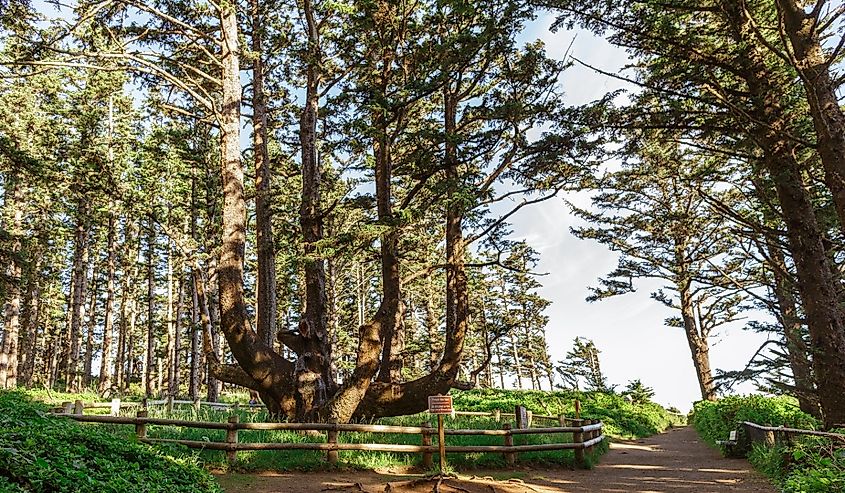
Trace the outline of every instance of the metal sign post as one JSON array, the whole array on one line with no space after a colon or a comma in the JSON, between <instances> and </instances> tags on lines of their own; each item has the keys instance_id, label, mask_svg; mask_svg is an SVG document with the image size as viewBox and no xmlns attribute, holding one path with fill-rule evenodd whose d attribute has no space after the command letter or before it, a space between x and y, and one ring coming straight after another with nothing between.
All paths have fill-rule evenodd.
<instances>
[{"instance_id":1,"label":"metal sign post","mask_svg":"<svg viewBox=\"0 0 845 493\"><path fill-rule=\"evenodd\" d=\"M445 474L446 463L445 442L444 415L449 415L453 414L452 396L436 395L428 397L428 410L430 414L436 414L438 418L438 443L440 460L439 465L441 475Z\"/></svg>"}]
</instances>

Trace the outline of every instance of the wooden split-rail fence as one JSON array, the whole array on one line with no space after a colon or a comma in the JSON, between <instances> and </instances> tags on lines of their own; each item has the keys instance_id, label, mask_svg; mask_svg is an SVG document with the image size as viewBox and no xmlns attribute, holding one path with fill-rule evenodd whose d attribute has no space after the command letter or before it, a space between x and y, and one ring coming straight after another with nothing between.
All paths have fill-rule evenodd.
<instances>
[{"instance_id":1,"label":"wooden split-rail fence","mask_svg":"<svg viewBox=\"0 0 845 493\"><path fill-rule=\"evenodd\" d=\"M752 422L745 421L741 423L751 443L764 443L770 446L780 442L789 442L796 436L812 436L828 438L841 446L845 446L845 435L836 433L781 427L773 427L760 425Z\"/></svg>"},{"instance_id":2,"label":"wooden split-rail fence","mask_svg":"<svg viewBox=\"0 0 845 493\"><path fill-rule=\"evenodd\" d=\"M438 430L428 422L419 427L365 424L254 422L240 422L238 414L230 416L227 422L209 422L149 417L146 409L137 410L135 417L117 415L120 408L138 406L116 400L110 403L84 405L81 401L63 403L62 407L54 409L54 414L83 422L125 425L134 425L136 434L140 442L177 444L192 448L225 451L229 462L236 463L238 451L275 450L306 450L326 452L326 459L330 464L338 461L338 451L368 451L421 454L423 468L432 468L433 458L439 447L432 442ZM526 427L513 427L509 422L503 424L501 429L445 429L446 436L490 436L501 437L502 445L446 445L445 453L502 453L507 464L514 465L520 452L573 450L577 465L584 467L586 456L605 439L602 422L594 420L528 414L528 423L519 423ZM285 442L253 443L239 441L237 433L242 430L324 432L326 443L289 443ZM147 425L173 426L188 428L226 430L225 442L154 438L147 437ZM340 443L337 435L344 432L414 435L420 435L420 445L377 443ZM572 434L572 442L514 445L515 435ZM512 416L521 422L518 410L514 413L455 412L456 415L489 416L497 420ZM554 419L558 425L553 427L528 427L533 419ZM84 409L101 409L110 407L113 415L85 415Z\"/></svg>"}]
</instances>

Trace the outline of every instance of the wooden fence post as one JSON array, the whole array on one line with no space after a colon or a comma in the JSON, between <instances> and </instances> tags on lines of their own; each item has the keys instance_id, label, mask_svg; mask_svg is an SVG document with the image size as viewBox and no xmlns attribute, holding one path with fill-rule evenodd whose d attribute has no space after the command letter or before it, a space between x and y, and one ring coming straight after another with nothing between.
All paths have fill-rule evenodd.
<instances>
[{"instance_id":1,"label":"wooden fence post","mask_svg":"<svg viewBox=\"0 0 845 493\"><path fill-rule=\"evenodd\" d=\"M231 425L227 428L226 441L228 445L226 454L227 458L227 461L230 465L235 463L237 458L237 451L234 446L238 443L238 431L235 425L237 425L239 421L239 415L233 415L228 418L228 423Z\"/></svg>"},{"instance_id":2,"label":"wooden fence post","mask_svg":"<svg viewBox=\"0 0 845 493\"><path fill-rule=\"evenodd\" d=\"M498 409L494 409L493 414L494 419L496 422L500 422L501 418L501 411Z\"/></svg>"},{"instance_id":3,"label":"wooden fence post","mask_svg":"<svg viewBox=\"0 0 845 493\"><path fill-rule=\"evenodd\" d=\"M510 434L511 426L509 423L505 423L502 428L507 432L504 437L504 444L507 448L513 446L513 436L511 432ZM511 466L515 464L516 458L516 454L512 452L505 452L504 457L507 464Z\"/></svg>"},{"instance_id":4,"label":"wooden fence post","mask_svg":"<svg viewBox=\"0 0 845 493\"><path fill-rule=\"evenodd\" d=\"M559 426L561 427L565 427L565 422L566 422L564 414L560 414L558 419L559 421Z\"/></svg>"},{"instance_id":5,"label":"wooden fence post","mask_svg":"<svg viewBox=\"0 0 845 493\"><path fill-rule=\"evenodd\" d=\"M74 405L74 414L79 415L85 414L84 413L84 406L81 400L75 400Z\"/></svg>"},{"instance_id":6,"label":"wooden fence post","mask_svg":"<svg viewBox=\"0 0 845 493\"><path fill-rule=\"evenodd\" d=\"M527 410L526 414L527 419L526 428L530 428L532 426L533 418L533 413L531 410Z\"/></svg>"},{"instance_id":7,"label":"wooden fence post","mask_svg":"<svg viewBox=\"0 0 845 493\"><path fill-rule=\"evenodd\" d=\"M524 407L520 405L516 405L514 409L515 417L516 429L522 429L527 428L527 411Z\"/></svg>"},{"instance_id":8,"label":"wooden fence post","mask_svg":"<svg viewBox=\"0 0 845 493\"><path fill-rule=\"evenodd\" d=\"M584 452L584 448L574 448L576 467L585 467ZM573 432L573 444L583 444L584 440L583 433L579 431L577 432ZM573 426L577 427L581 427L583 425L583 421L579 419L575 419L573 422Z\"/></svg>"},{"instance_id":9,"label":"wooden fence post","mask_svg":"<svg viewBox=\"0 0 845 493\"><path fill-rule=\"evenodd\" d=\"M589 433L588 431L585 437L585 441L589 441L596 437L597 436L594 431L590 431ZM592 445L585 449L585 453L588 455L592 453L593 449ZM597 423L597 420L587 420L587 425L591 426Z\"/></svg>"},{"instance_id":10,"label":"wooden fence post","mask_svg":"<svg viewBox=\"0 0 845 493\"><path fill-rule=\"evenodd\" d=\"M168 395L166 403L166 411L168 415L172 414L173 413L174 405L174 400L172 395Z\"/></svg>"},{"instance_id":11,"label":"wooden fence post","mask_svg":"<svg viewBox=\"0 0 845 493\"><path fill-rule=\"evenodd\" d=\"M136 436L140 439L146 439L147 437L146 423L141 421L136 421L135 428ZM136 414L136 418L146 418L148 415L148 410L139 410Z\"/></svg>"},{"instance_id":12,"label":"wooden fence post","mask_svg":"<svg viewBox=\"0 0 845 493\"><path fill-rule=\"evenodd\" d=\"M71 414L73 411L73 405L74 404L69 401L66 401L62 402L63 413L67 414Z\"/></svg>"},{"instance_id":13,"label":"wooden fence post","mask_svg":"<svg viewBox=\"0 0 845 493\"><path fill-rule=\"evenodd\" d=\"M121 404L121 400L118 398L114 398L113 400L112 398L110 412L112 416L118 416L120 412Z\"/></svg>"},{"instance_id":14,"label":"wooden fence post","mask_svg":"<svg viewBox=\"0 0 845 493\"><path fill-rule=\"evenodd\" d=\"M338 444L338 432L336 428L327 431L327 443L332 444ZM328 450L326 454L326 458L328 463L332 464L336 464L338 461L338 450ZM332 418L329 423L336 425L339 420Z\"/></svg>"},{"instance_id":15,"label":"wooden fence post","mask_svg":"<svg viewBox=\"0 0 845 493\"><path fill-rule=\"evenodd\" d=\"M432 446L432 436L434 433L434 428L430 422L426 422L421 425L424 429L422 433L422 446ZM422 457L422 466L425 471L430 470L433 466L433 453L430 451L424 451Z\"/></svg>"}]
</instances>

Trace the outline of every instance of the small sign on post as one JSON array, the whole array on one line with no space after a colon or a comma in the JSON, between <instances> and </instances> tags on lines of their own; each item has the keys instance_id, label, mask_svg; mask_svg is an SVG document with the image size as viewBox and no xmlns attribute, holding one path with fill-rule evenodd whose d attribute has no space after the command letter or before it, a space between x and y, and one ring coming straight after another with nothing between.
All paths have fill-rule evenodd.
<instances>
[{"instance_id":1,"label":"small sign on post","mask_svg":"<svg viewBox=\"0 0 845 493\"><path fill-rule=\"evenodd\" d=\"M445 474L446 463L445 446L445 442L444 415L452 415L454 411L451 396L438 395L428 396L428 410L430 414L436 414L438 418L438 443L440 460L439 465L441 475Z\"/></svg>"},{"instance_id":2,"label":"small sign on post","mask_svg":"<svg viewBox=\"0 0 845 493\"><path fill-rule=\"evenodd\" d=\"M430 414L441 415L451 415L453 412L453 404L452 397L447 395L434 395L428 397L428 411Z\"/></svg>"}]
</instances>

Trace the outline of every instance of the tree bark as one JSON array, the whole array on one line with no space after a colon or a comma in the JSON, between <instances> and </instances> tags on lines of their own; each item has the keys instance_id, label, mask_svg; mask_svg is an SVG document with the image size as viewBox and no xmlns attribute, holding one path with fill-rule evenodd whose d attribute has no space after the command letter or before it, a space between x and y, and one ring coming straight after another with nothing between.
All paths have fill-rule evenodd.
<instances>
[{"instance_id":1,"label":"tree bark","mask_svg":"<svg viewBox=\"0 0 845 493\"><path fill-rule=\"evenodd\" d=\"M9 210L11 218L9 232L12 237L10 265L8 267L7 274L9 278L7 295L8 299L5 312L5 326L2 341L0 345L0 388L7 388L11 389L17 387L17 377L19 350L21 299L21 266L17 257L21 251L21 244L23 213L23 189L19 177L11 177L6 194L5 208Z\"/></svg>"},{"instance_id":2,"label":"tree bark","mask_svg":"<svg viewBox=\"0 0 845 493\"><path fill-rule=\"evenodd\" d=\"M25 325L22 332L20 352L21 356L18 368L18 384L30 388L35 370L42 339L41 335L44 331L40 329L42 308L41 297L41 280L40 276L41 260L36 259L28 280ZM42 362L46 359L47 351L45 347L41 349ZM45 367L44 372L49 371Z\"/></svg>"},{"instance_id":3,"label":"tree bark","mask_svg":"<svg viewBox=\"0 0 845 493\"><path fill-rule=\"evenodd\" d=\"M226 5L220 12L221 55L222 73L222 104L218 118L220 130L223 197L222 222L222 240L217 271L221 329L235 358L272 414L294 415L290 405L289 393L293 386L290 378L293 368L258 337L256 333L248 327L244 296L244 260L246 217L244 190L244 176L240 153L240 121L241 89L239 69L237 13L233 5ZM218 378L230 376L216 371Z\"/></svg>"},{"instance_id":4,"label":"tree bark","mask_svg":"<svg viewBox=\"0 0 845 493\"><path fill-rule=\"evenodd\" d=\"M820 19L805 12L804 8L795 0L776 0L783 26L791 45L795 63L807 96L807 100L816 135L816 148L824 169L825 182L831 193L839 219L841 229L845 232L845 113L840 106L836 91L838 86L831 75L829 61L821 46L817 29Z\"/></svg>"},{"instance_id":5,"label":"tree bark","mask_svg":"<svg viewBox=\"0 0 845 493\"><path fill-rule=\"evenodd\" d=\"M87 276L89 259L88 240L87 210L80 201L78 205L73 265L73 274L71 286L71 313L67 344L68 350L67 365L65 373L66 391L74 392L79 389L79 360L81 329L85 313L85 304L87 289Z\"/></svg>"},{"instance_id":6,"label":"tree bark","mask_svg":"<svg viewBox=\"0 0 845 493\"><path fill-rule=\"evenodd\" d=\"M92 265L90 299L89 312L87 326L82 381L84 389L89 389L92 378L92 368L95 350L94 345L94 336L97 326L97 303L99 295L98 288L98 284L99 278L96 271L96 265Z\"/></svg>"},{"instance_id":7,"label":"tree bark","mask_svg":"<svg viewBox=\"0 0 845 493\"><path fill-rule=\"evenodd\" d=\"M116 269L116 246L115 237L116 233L115 218L113 213L111 213L108 221L107 244L107 268L106 291L107 291L104 320L101 361L98 389L99 393L102 394L111 387L112 371L112 346L114 326L115 273Z\"/></svg>"},{"instance_id":8,"label":"tree bark","mask_svg":"<svg viewBox=\"0 0 845 493\"><path fill-rule=\"evenodd\" d=\"M689 346L701 393L702 399L712 401L717 399L709 357L709 350L708 333L702 326L695 313L695 304L690 291L691 287L688 281L682 280L678 286L683 324L686 337Z\"/></svg>"},{"instance_id":9,"label":"tree bark","mask_svg":"<svg viewBox=\"0 0 845 493\"><path fill-rule=\"evenodd\" d=\"M156 237L155 226L150 219L148 225L147 248L147 326L145 338L145 348L142 373L142 388L147 398L153 397L154 392L153 369L155 358L155 350L156 346L155 333L155 269L156 265L155 254L155 249Z\"/></svg>"},{"instance_id":10,"label":"tree bark","mask_svg":"<svg viewBox=\"0 0 845 493\"><path fill-rule=\"evenodd\" d=\"M264 85L264 56L263 41L264 33L261 0L250 0L252 23L253 78L252 83L253 93L252 104L253 144L255 175L255 187L257 266L256 308L257 316L257 331L259 339L272 348L276 337L277 298L275 276L276 272L274 239L272 225L272 193L270 163L267 144L268 140L268 110Z\"/></svg>"},{"instance_id":11,"label":"tree bark","mask_svg":"<svg viewBox=\"0 0 845 493\"><path fill-rule=\"evenodd\" d=\"M829 260L824 245L823 233L817 219L801 173L801 167L796 158L798 151L796 144L784 136L790 122L781 103L784 94L774 85L774 77L770 74L759 50L755 50L753 28L737 4L725 1L722 5L737 42L744 46L742 55L736 59L753 100L752 116L762 124L752 127L752 134L763 151L763 162L775 187L786 225L790 249L796 268L800 296L803 301L811 341L813 368L817 381L826 383L819 387L819 398L826 426L845 422L845 316L839 303L839 281Z\"/></svg>"}]
</instances>

